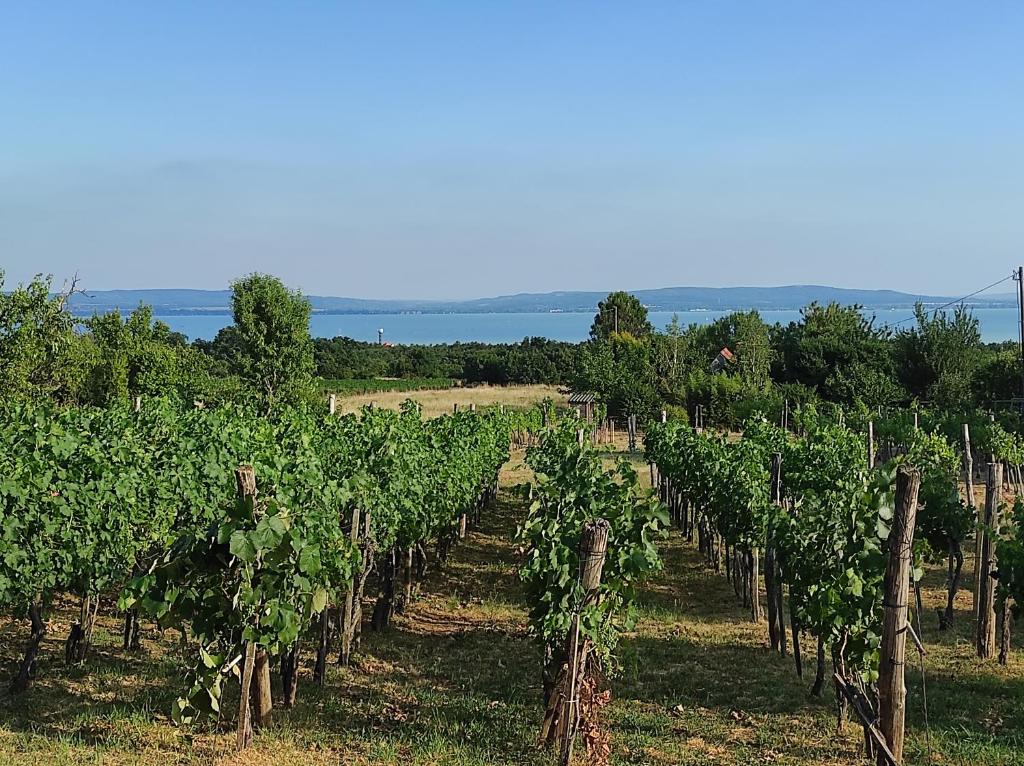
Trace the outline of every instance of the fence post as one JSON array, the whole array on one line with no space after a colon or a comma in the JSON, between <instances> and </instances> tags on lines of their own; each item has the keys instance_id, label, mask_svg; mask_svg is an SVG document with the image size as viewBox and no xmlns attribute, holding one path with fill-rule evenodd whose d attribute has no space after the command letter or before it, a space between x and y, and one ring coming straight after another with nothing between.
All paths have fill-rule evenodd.
<instances>
[{"instance_id":1,"label":"fence post","mask_svg":"<svg viewBox=\"0 0 1024 766\"><path fill-rule=\"evenodd\" d=\"M333 415L336 413L337 401L337 397L335 393L331 393L328 398L329 415Z\"/></svg>"},{"instance_id":2,"label":"fence post","mask_svg":"<svg viewBox=\"0 0 1024 766\"><path fill-rule=\"evenodd\" d=\"M875 459L874 430L873 420L869 420L868 425L867 449L868 463L868 469L874 469Z\"/></svg>"},{"instance_id":3,"label":"fence post","mask_svg":"<svg viewBox=\"0 0 1024 766\"><path fill-rule=\"evenodd\" d=\"M888 545L889 552L884 581L884 613L881 643L878 689L879 709L879 726L897 763L901 762L904 742L905 700L904 670L912 548L916 519L920 475L916 469L900 466L897 473L895 509ZM880 753L878 763L883 765L888 763Z\"/></svg>"}]
</instances>

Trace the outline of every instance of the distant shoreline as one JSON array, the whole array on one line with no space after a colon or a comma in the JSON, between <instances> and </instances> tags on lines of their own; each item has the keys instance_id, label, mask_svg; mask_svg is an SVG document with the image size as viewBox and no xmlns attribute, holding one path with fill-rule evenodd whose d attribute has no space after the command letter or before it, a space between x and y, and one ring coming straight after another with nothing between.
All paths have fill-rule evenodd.
<instances>
[{"instance_id":1,"label":"distant shoreline","mask_svg":"<svg viewBox=\"0 0 1024 766\"><path fill-rule=\"evenodd\" d=\"M314 316L392 316L397 315L422 316L518 314L540 315L553 314L594 314L596 309L571 308L561 309L521 309L407 310L396 309L362 310L315 309L311 310ZM805 305L716 306L668 307L648 305L648 311L662 313L769 311L800 311ZM232 316L231 308L200 309L149 305L155 316ZM89 308L78 306L71 313L77 317L89 317L96 313L107 313L114 310L128 312L134 309L133 305L113 306L104 304ZM867 306L863 306L864 311L913 311L915 302ZM1003 309L1016 308L1016 302L963 302L967 307L973 309ZM930 310L946 304L937 302L921 302L925 308ZM957 304L947 307L952 310Z\"/></svg>"}]
</instances>

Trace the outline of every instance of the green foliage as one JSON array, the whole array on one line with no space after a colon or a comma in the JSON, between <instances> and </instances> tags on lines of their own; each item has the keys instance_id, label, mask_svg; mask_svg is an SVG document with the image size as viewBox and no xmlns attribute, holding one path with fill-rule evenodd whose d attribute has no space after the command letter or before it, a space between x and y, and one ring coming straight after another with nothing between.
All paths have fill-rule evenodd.
<instances>
[{"instance_id":1,"label":"green foliage","mask_svg":"<svg viewBox=\"0 0 1024 766\"><path fill-rule=\"evenodd\" d=\"M162 322L153 320L151 308L141 305L123 320L119 310L94 316L84 322L89 334L80 341L93 347L93 361L81 395L83 401L100 405L116 402L126 403L135 395L158 396L175 396L186 402L202 397L209 388L208 359L185 344L183 339Z\"/></svg>"},{"instance_id":2,"label":"green foliage","mask_svg":"<svg viewBox=\"0 0 1024 766\"><path fill-rule=\"evenodd\" d=\"M964 408L974 401L974 381L980 359L980 335L977 320L964 305L957 306L951 317L940 311L930 315L919 302L915 307L916 327L901 333L896 339L902 361L900 368L904 382L912 396L926 400L941 408Z\"/></svg>"},{"instance_id":3,"label":"green foliage","mask_svg":"<svg viewBox=\"0 0 1024 766\"><path fill-rule=\"evenodd\" d=\"M278 278L267 275L253 274L232 283L232 308L237 335L237 352L231 359L234 370L250 387L267 412L280 403L300 401L310 390L314 365L312 341L309 332L311 305L300 293L288 290Z\"/></svg>"},{"instance_id":4,"label":"green foliage","mask_svg":"<svg viewBox=\"0 0 1024 766\"><path fill-rule=\"evenodd\" d=\"M617 334L639 339L649 338L653 332L653 327L649 321L647 309L635 296L623 291L617 291L609 294L604 300L599 302L597 311L590 332L590 339L595 340L607 340Z\"/></svg>"},{"instance_id":5,"label":"green foliage","mask_svg":"<svg viewBox=\"0 0 1024 766\"><path fill-rule=\"evenodd\" d=\"M526 553L520 572L530 605L531 633L557 657L564 649L573 614L580 613L581 633L592 642L599 659L610 670L620 634L635 623L635 585L662 567L656 545L669 521L665 508L648 491L641 488L636 472L625 459L607 471L602 464L602 456L586 438L580 446L576 433L579 422L570 418L543 431L539 447L529 449L527 460L538 476L532 492L534 500L517 536ZM597 601L584 603L584 594L579 584L579 541L585 522L600 518L610 523L607 553Z\"/></svg>"},{"instance_id":6,"label":"green foliage","mask_svg":"<svg viewBox=\"0 0 1024 766\"><path fill-rule=\"evenodd\" d=\"M610 414L617 415L635 414L643 420L654 418L659 409L660 400L657 392L655 371L650 358L651 346L628 335L618 335L606 341L592 341L584 344L579 357L579 368L572 385L573 389L579 391L593 391Z\"/></svg>"},{"instance_id":7,"label":"green foliage","mask_svg":"<svg viewBox=\"0 0 1024 766\"><path fill-rule=\"evenodd\" d=\"M400 412L366 409L359 415L328 417L322 408L279 407L270 418L238 407L183 409L167 400L147 399L140 413L125 405L56 409L46 404L16 403L0 412L0 603L17 614L34 600L46 605L59 592L92 595L120 588L135 574L120 606L138 608L165 625L177 625L190 635L197 649L188 692L174 712L182 721L216 710L223 681L236 671L243 640L255 640L273 656L294 643L349 578L359 558L343 527L356 506L372 518L372 545L383 550L453 534L460 515L473 509L508 458L509 432L518 422L517 415L459 413L424 422L411 402ZM257 503L237 501L233 473L240 464L253 464L259 488Z\"/></svg>"},{"instance_id":8,"label":"green foliage","mask_svg":"<svg viewBox=\"0 0 1024 766\"><path fill-rule=\"evenodd\" d=\"M742 440L734 441L676 423L656 424L648 429L645 454L686 498L702 519L731 546L775 549L798 624L837 648L849 668L871 682L877 673L882 614L882 593L890 523L893 513L895 465L868 473L863 435L819 416L809 407L801 420L808 434L798 439L760 417L747 422ZM782 454L782 502L777 505L771 500L770 467L774 453ZM935 481L935 498L944 498L942 482ZM938 471L949 464L937 459Z\"/></svg>"},{"instance_id":9,"label":"green foliage","mask_svg":"<svg viewBox=\"0 0 1024 766\"><path fill-rule=\"evenodd\" d=\"M7 400L34 399L74 400L80 382L81 362L75 343L73 318L66 309L67 294L51 295L52 279L38 276L26 285L19 285L11 291L4 289L4 273L0 269L0 377L4 381L3 398Z\"/></svg>"},{"instance_id":10,"label":"green foliage","mask_svg":"<svg viewBox=\"0 0 1024 766\"><path fill-rule=\"evenodd\" d=\"M800 383L815 389L822 398L849 405L859 399L871 406L890 403L899 399L902 394L895 378L895 365L887 330L874 327L874 320L865 319L858 306L843 306L833 303L825 307L813 303L802 310L802 319L778 330L776 341L779 354L772 376L776 381Z\"/></svg>"}]
</instances>

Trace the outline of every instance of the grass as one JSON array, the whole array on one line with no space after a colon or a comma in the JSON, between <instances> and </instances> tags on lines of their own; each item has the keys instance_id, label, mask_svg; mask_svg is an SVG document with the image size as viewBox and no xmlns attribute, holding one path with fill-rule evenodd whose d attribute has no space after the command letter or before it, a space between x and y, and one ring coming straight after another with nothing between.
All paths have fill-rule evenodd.
<instances>
[{"instance_id":1,"label":"grass","mask_svg":"<svg viewBox=\"0 0 1024 766\"><path fill-rule=\"evenodd\" d=\"M425 417L432 417L452 411L454 404L462 409L474 404L479 407L502 405L510 407L532 407L547 398L564 403L565 397L556 387L544 385L498 386L482 385L469 387L455 387L442 390L392 391L345 396L338 401L338 408L343 413L354 412L367 405L372 404L377 407L396 409L407 399L413 399L421 404Z\"/></svg>"},{"instance_id":2,"label":"grass","mask_svg":"<svg viewBox=\"0 0 1024 766\"><path fill-rule=\"evenodd\" d=\"M384 634L367 633L353 669L330 668L326 687L314 688L304 665L296 709L276 712L275 724L245 754L232 753L232 731L170 725L167 714L182 682L176 634L144 631L144 654L134 655L120 651L117 620L104 615L93 656L84 667L64 668L59 659L74 604L60 604L44 647L39 681L21 698L0 698L0 764L225 764L361 764L546 765L552 761L535 747L540 717L540 651L529 638L511 534L524 508L510 488L530 476L518 454L503 473L499 503L454 551L446 572L432 571L412 607ZM768 651L765 625L750 624L723 576L707 571L696 551L675 535L663 547L665 570L642 591L640 624L621 644L619 673L611 680L613 700L606 713L615 764L785 764L815 765L860 763L861 731L851 724L837 734L830 688L821 701L807 697L810 679L798 680L791 661ZM936 568L926 578L924 628L931 743L926 739L917 656L908 674L908 764L1024 764L1024 664L1015 650L1007 668L973 658L967 590L960 594L957 630L938 632L934 612L942 602L942 575ZM10 667L24 640L25 625L0 622L0 655Z\"/></svg>"}]
</instances>

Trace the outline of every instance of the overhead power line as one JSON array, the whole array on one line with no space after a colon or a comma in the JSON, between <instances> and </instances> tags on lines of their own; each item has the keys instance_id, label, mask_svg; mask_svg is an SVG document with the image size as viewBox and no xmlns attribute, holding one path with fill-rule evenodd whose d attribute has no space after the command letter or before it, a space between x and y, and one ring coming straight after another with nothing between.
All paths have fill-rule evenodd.
<instances>
[{"instance_id":1,"label":"overhead power line","mask_svg":"<svg viewBox=\"0 0 1024 766\"><path fill-rule=\"evenodd\" d=\"M1015 273L1011 274L993 283L961 297L927 311L926 314L934 314L948 307L961 303L969 298L973 297L1005 282L1015 278ZM890 324L894 327L904 323L917 320L915 315Z\"/></svg>"}]
</instances>

